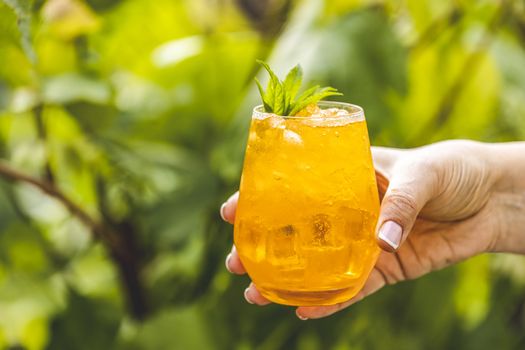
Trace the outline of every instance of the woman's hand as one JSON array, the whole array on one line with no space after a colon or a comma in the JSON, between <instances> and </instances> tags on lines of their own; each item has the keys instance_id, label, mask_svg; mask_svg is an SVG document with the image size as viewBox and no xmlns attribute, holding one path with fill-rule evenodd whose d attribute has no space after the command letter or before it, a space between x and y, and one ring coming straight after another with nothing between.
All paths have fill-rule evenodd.
<instances>
[{"instance_id":1,"label":"woman's hand","mask_svg":"<svg viewBox=\"0 0 525 350\"><path fill-rule=\"evenodd\" d=\"M525 253L524 225L525 217L525 175L521 176L525 161L524 144L492 145L468 141L447 141L411 150L401 150L382 148L373 148L373 157L378 176L378 186L383 198L376 231L378 244L383 250L363 289L352 299L332 306L298 307L296 313L300 319L325 317L360 300L387 285L409 279L413 279L484 252L503 251ZM234 222L238 193L235 193L221 208L221 216L230 223ZM226 260L227 269L232 273L244 274L245 270L234 247ZM244 291L247 302L263 305L270 303L257 290L253 283Z\"/></svg>"}]
</instances>

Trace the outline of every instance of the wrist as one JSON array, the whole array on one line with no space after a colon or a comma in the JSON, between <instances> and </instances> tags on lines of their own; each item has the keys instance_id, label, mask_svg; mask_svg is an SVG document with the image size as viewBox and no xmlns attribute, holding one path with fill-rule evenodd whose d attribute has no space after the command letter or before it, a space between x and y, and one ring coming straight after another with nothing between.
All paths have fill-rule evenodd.
<instances>
[{"instance_id":1,"label":"wrist","mask_svg":"<svg viewBox=\"0 0 525 350\"><path fill-rule=\"evenodd\" d=\"M495 211L494 216L497 222L496 238L494 242L493 251L525 254L525 142L512 142L514 143L484 144L489 168L493 174L494 182L492 190L492 200L495 204Z\"/></svg>"},{"instance_id":2,"label":"wrist","mask_svg":"<svg viewBox=\"0 0 525 350\"><path fill-rule=\"evenodd\" d=\"M525 142L512 142L508 143L484 144L483 145L489 167L493 173L495 181L493 187L495 192L514 193L521 193L525 192Z\"/></svg>"}]
</instances>

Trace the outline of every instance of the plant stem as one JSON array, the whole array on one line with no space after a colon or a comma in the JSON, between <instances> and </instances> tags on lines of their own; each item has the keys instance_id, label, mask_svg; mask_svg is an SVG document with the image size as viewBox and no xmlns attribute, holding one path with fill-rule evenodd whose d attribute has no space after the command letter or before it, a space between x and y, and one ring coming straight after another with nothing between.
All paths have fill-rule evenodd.
<instances>
[{"instance_id":1,"label":"plant stem","mask_svg":"<svg viewBox=\"0 0 525 350\"><path fill-rule=\"evenodd\" d=\"M48 137L47 136L47 132L43 117L43 110L44 106L41 104L39 104L33 108L34 117L35 125L37 130L38 138L44 143L46 150L46 161L44 167L44 175L47 182L53 185L55 180L50 164L49 157L49 151L47 141Z\"/></svg>"},{"instance_id":2,"label":"plant stem","mask_svg":"<svg viewBox=\"0 0 525 350\"><path fill-rule=\"evenodd\" d=\"M123 289L126 295L130 311L133 317L139 320L143 320L148 315L148 309L144 289L140 280L140 273L138 264L134 254L136 250L130 225L120 225L117 229L93 219L91 216L59 190L54 184L33 177L23 173L11 167L4 162L0 162L0 176L8 180L30 184L62 203L72 215L79 219L85 226L89 228L95 238L100 240L109 252L111 256L118 268Z\"/></svg>"}]
</instances>

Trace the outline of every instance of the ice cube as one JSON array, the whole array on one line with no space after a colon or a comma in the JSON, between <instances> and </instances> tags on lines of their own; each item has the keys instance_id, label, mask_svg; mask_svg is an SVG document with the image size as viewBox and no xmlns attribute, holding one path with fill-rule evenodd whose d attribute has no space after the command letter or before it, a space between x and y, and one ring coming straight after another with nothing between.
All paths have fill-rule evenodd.
<instances>
[{"instance_id":1,"label":"ice cube","mask_svg":"<svg viewBox=\"0 0 525 350\"><path fill-rule=\"evenodd\" d=\"M314 104L310 104L297 113L296 112L295 116L300 117L311 117L311 116L319 114L321 111L320 107L317 104L313 103Z\"/></svg>"},{"instance_id":2,"label":"ice cube","mask_svg":"<svg viewBox=\"0 0 525 350\"><path fill-rule=\"evenodd\" d=\"M300 145L303 143L301 136L293 131L289 130L285 130L284 133L284 139L291 144Z\"/></svg>"},{"instance_id":3,"label":"ice cube","mask_svg":"<svg viewBox=\"0 0 525 350\"><path fill-rule=\"evenodd\" d=\"M270 115L264 119L256 121L253 125L253 128L250 134L248 146L250 148L255 152L264 152L268 150L271 145L277 145L281 142L283 135L283 131L285 128L285 122L283 118L275 115Z\"/></svg>"},{"instance_id":4,"label":"ice cube","mask_svg":"<svg viewBox=\"0 0 525 350\"><path fill-rule=\"evenodd\" d=\"M337 114L338 117L342 117L350 115L350 114L347 110L343 109L338 109L336 114Z\"/></svg>"},{"instance_id":5,"label":"ice cube","mask_svg":"<svg viewBox=\"0 0 525 350\"><path fill-rule=\"evenodd\" d=\"M266 247L265 249L266 242L265 237L266 230L265 226L260 223L260 218L256 217L251 217L239 221L238 227L239 233L237 242L242 248L244 255L248 256L252 260L257 262L265 260Z\"/></svg>"},{"instance_id":6,"label":"ice cube","mask_svg":"<svg viewBox=\"0 0 525 350\"><path fill-rule=\"evenodd\" d=\"M285 120L281 117L276 115L272 115L270 116L264 120L268 128L280 129L284 129L285 127Z\"/></svg>"},{"instance_id":7,"label":"ice cube","mask_svg":"<svg viewBox=\"0 0 525 350\"><path fill-rule=\"evenodd\" d=\"M313 238L314 244L319 245L326 245L329 239L328 235L329 235L331 228L331 224L327 215L323 214L318 214L313 217L312 225L313 233Z\"/></svg>"},{"instance_id":8,"label":"ice cube","mask_svg":"<svg viewBox=\"0 0 525 350\"><path fill-rule=\"evenodd\" d=\"M297 264L299 260L297 249L297 232L294 226L290 225L286 225L281 227L270 229L267 235L266 244L266 257L271 264L283 266Z\"/></svg>"},{"instance_id":9,"label":"ice cube","mask_svg":"<svg viewBox=\"0 0 525 350\"><path fill-rule=\"evenodd\" d=\"M321 111L321 113L322 117L329 118L333 118L338 116L339 109L337 108L329 108Z\"/></svg>"},{"instance_id":10,"label":"ice cube","mask_svg":"<svg viewBox=\"0 0 525 350\"><path fill-rule=\"evenodd\" d=\"M339 212L344 221L344 230L346 234L345 237L347 237L350 242L360 241L360 240L368 238L367 235L370 233L365 232L364 221L367 218L368 214L366 211L348 207L341 207Z\"/></svg>"}]
</instances>

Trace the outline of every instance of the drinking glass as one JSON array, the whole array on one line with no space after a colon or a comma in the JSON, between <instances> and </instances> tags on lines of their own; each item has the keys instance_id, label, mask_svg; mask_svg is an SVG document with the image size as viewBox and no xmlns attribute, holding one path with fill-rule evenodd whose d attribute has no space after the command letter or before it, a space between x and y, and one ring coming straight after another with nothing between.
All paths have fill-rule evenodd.
<instances>
[{"instance_id":1,"label":"drinking glass","mask_svg":"<svg viewBox=\"0 0 525 350\"><path fill-rule=\"evenodd\" d=\"M374 234L380 206L364 111L359 106L338 102L318 102L320 109L338 109L328 116L286 117L264 112L263 106L254 107L240 185L240 192L234 227L234 242L244 267L262 295L274 302L287 305L329 305L348 300L361 289L375 263L379 253Z\"/></svg>"}]
</instances>

